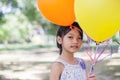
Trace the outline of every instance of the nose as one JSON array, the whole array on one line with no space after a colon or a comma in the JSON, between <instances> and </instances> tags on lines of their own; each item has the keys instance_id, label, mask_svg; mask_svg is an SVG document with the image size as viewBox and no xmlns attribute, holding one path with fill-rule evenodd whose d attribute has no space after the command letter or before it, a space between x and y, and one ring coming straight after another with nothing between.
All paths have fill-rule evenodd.
<instances>
[{"instance_id":1,"label":"nose","mask_svg":"<svg viewBox=\"0 0 120 80\"><path fill-rule=\"evenodd\" d=\"M73 43L78 43L78 39L73 39Z\"/></svg>"}]
</instances>

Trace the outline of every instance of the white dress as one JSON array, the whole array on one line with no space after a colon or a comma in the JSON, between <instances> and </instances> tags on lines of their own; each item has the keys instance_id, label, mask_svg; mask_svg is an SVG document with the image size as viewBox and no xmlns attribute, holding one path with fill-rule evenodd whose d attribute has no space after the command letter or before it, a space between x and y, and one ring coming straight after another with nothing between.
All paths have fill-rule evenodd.
<instances>
[{"instance_id":1,"label":"white dress","mask_svg":"<svg viewBox=\"0 0 120 80\"><path fill-rule=\"evenodd\" d=\"M68 63L61 59L57 59L55 62L59 62L63 64L64 66L64 68L59 80L87 80L86 75L86 68L85 64L83 60L79 58L74 58L78 61L76 65L73 65Z\"/></svg>"}]
</instances>

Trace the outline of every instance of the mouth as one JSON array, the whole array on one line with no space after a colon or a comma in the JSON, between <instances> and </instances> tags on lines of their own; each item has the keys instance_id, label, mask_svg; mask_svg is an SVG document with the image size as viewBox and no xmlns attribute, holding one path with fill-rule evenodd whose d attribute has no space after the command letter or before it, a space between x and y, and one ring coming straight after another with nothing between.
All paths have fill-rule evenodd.
<instances>
[{"instance_id":1,"label":"mouth","mask_svg":"<svg viewBox=\"0 0 120 80\"><path fill-rule=\"evenodd\" d=\"M71 48L76 49L80 48L79 47L74 45L75 46L71 46Z\"/></svg>"}]
</instances>

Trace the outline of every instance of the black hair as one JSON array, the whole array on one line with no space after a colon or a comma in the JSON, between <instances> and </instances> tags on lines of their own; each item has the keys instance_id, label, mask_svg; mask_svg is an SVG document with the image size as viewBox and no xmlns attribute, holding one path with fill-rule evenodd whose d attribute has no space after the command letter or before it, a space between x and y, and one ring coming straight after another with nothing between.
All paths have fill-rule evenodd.
<instances>
[{"instance_id":1,"label":"black hair","mask_svg":"<svg viewBox=\"0 0 120 80\"><path fill-rule=\"evenodd\" d=\"M79 29L79 33L81 37L82 40L83 38L83 30L82 30L77 22L73 22L73 24L72 24L69 26L60 26L58 29L56 37L58 36L62 38L70 31L71 31L71 30L70 26L72 26L73 29L75 27ZM62 45L57 42L57 41L56 39L57 46L60 50L60 56L62 52Z\"/></svg>"}]
</instances>

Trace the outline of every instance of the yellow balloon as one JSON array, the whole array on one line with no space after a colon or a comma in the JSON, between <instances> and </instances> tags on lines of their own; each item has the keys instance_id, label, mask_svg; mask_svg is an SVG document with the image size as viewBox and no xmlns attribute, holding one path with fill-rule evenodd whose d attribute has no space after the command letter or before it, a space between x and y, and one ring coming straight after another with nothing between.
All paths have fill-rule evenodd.
<instances>
[{"instance_id":1,"label":"yellow balloon","mask_svg":"<svg viewBox=\"0 0 120 80\"><path fill-rule=\"evenodd\" d=\"M75 6L74 4L75 15L77 20L84 32L92 39L97 42L101 42L106 40L112 37L120 28L120 0L75 0Z\"/></svg>"}]
</instances>

